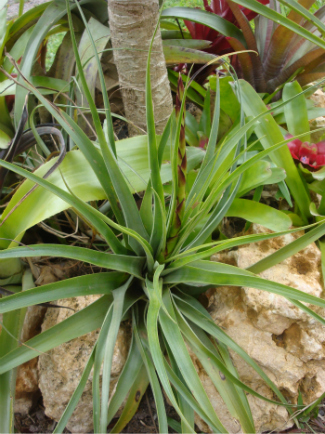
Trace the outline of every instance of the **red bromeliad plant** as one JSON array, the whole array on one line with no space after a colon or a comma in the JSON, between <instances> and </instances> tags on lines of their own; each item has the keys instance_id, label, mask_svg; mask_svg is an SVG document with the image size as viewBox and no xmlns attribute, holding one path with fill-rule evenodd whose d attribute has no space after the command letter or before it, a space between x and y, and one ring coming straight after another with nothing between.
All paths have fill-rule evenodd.
<instances>
[{"instance_id":1,"label":"red bromeliad plant","mask_svg":"<svg viewBox=\"0 0 325 434\"><path fill-rule=\"evenodd\" d=\"M202 24L193 22L188 20L183 20L193 39L211 41L211 45L205 51L218 55L226 54L233 51L226 37L219 32ZM211 0L210 6L207 0L202 0L206 11L217 15L240 28L240 26L234 14L226 0ZM249 9L239 6L242 12L249 21L256 17L257 14ZM263 4L268 4L270 0L257 0Z\"/></svg>"},{"instance_id":2,"label":"red bromeliad plant","mask_svg":"<svg viewBox=\"0 0 325 434\"><path fill-rule=\"evenodd\" d=\"M198 22L194 22L189 20L183 20L193 40L198 40L209 41L211 42L210 46L204 49L205 52L220 56L226 54L233 52L233 49L228 40L227 36L216 30ZM207 0L203 0L205 11L212 13L232 24L238 27L240 27L239 23L226 0L211 0L210 6ZM215 70L216 65L212 65L209 67L202 71L197 78L198 82L203 82L206 77ZM250 21L258 15L254 12L247 8L239 6L242 12ZM181 63L174 69L177 71L183 71L187 72L186 64ZM231 57L232 66L238 65L238 60L236 56ZM268 4L270 0L257 0L263 4ZM194 72L198 69L194 68Z\"/></svg>"},{"instance_id":3,"label":"red bromeliad plant","mask_svg":"<svg viewBox=\"0 0 325 434\"><path fill-rule=\"evenodd\" d=\"M243 77L248 81L259 91L271 94L294 76L302 86L324 77L324 68L325 52L324 48L318 47L293 31L262 16L257 17L255 25L255 32L237 4L229 0L227 1L238 20L246 42L246 48L258 52L258 56L254 53L245 53L238 55ZM313 4L315 0L302 0L299 13L292 9L287 18L293 23L314 35L320 31L324 32L324 24L320 21L325 15L325 8L321 7L313 16L308 10ZM226 38L235 51L245 47L240 42L233 38ZM270 2L270 9L276 11L276 3Z\"/></svg>"},{"instance_id":4,"label":"red bromeliad plant","mask_svg":"<svg viewBox=\"0 0 325 434\"><path fill-rule=\"evenodd\" d=\"M321 36L325 34L325 26L322 21L325 16L325 5L312 14L309 10L315 1L311 0L302 0L298 3L292 0L279 0L292 11L287 15L278 11L278 5L272 0L268 6L257 0L225 0L221 3L213 1L209 7L205 0L206 11L197 11L197 17L187 8L176 8L165 10L162 15L167 18L173 17L186 19L190 19L196 23L185 21L193 38L213 39L212 45L209 49L220 55L226 52L247 51L237 55L233 64L239 77L245 78L258 92L272 94L295 76L301 85L306 85L316 80L323 78L325 65L325 44ZM256 15L254 30L249 22Z\"/></svg>"}]
</instances>

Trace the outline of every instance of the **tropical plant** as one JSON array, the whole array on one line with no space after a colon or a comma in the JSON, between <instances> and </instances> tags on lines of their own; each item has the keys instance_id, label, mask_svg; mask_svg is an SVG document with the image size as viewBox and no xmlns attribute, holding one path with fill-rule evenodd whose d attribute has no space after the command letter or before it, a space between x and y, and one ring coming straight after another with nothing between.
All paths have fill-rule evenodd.
<instances>
[{"instance_id":1,"label":"tropical plant","mask_svg":"<svg viewBox=\"0 0 325 434\"><path fill-rule=\"evenodd\" d=\"M44 3L21 15L15 20L6 21L6 12L7 0L3 0L0 4L0 22L2 23L0 33L0 63L6 72L15 76L14 66L5 55L6 51L18 63L23 74L29 80L45 94L50 95L60 104L67 104L67 99L60 96L62 91L75 101L77 108L69 108L71 116L73 110L77 111L79 124L90 134L94 133L80 114L90 110L82 104L88 100L82 92L82 88L76 74L76 82L71 81L76 66L74 54L71 48L71 38L67 18L66 5L64 1L57 0ZM94 37L99 57L104 67L106 87L117 112L121 105L119 99L115 98L119 81L115 66L112 60L111 34L108 24L107 2L103 0L81 0L80 5L85 15L88 26ZM3 149L8 147L15 134L22 112L26 95L26 91L22 87L18 87L2 73L0 77L0 109L2 114L0 124L0 147ZM71 2L71 9L78 46L88 85L93 99L100 88L97 81L98 73L98 68L92 54L87 30L74 2ZM203 53L196 48L206 47L206 43L189 41L188 47L180 47L178 40L168 39L162 43L167 64L173 64L177 62L190 62L205 63L212 60L215 56L207 53ZM63 40L54 56L53 63L49 70L45 71L45 53L49 38L61 33L65 34ZM15 97L17 103L14 109L14 120L8 115ZM48 156L49 152L39 146L38 151ZM98 108L103 108L103 101L96 101ZM131 50L123 50L129 54ZM40 118L45 115L41 111ZM50 118L44 122L51 122ZM31 109L32 100L29 104Z\"/></svg>"},{"instance_id":2,"label":"tropical plant","mask_svg":"<svg viewBox=\"0 0 325 434\"><path fill-rule=\"evenodd\" d=\"M272 1L268 7L255 0L226 0L232 13L231 17L235 17L240 30L233 24L220 16L204 11L196 11L186 8L171 8L163 12L163 17L187 19L215 30L226 37L226 41L219 36L214 42L218 45L222 40L221 50L227 49L223 46L226 42L236 51L251 50L237 55L238 62L232 62L239 77L243 77L247 81L259 92L272 94L295 76L301 85L308 84L323 77L325 45L322 39L325 30L325 26L322 21L325 11L325 6L320 7L314 14L309 11L315 0L297 3L293 1L281 0L280 4L285 6L280 12L277 3ZM255 20L254 31L242 7L259 14ZM290 11L286 17L286 10Z\"/></svg>"},{"instance_id":3,"label":"tropical plant","mask_svg":"<svg viewBox=\"0 0 325 434\"><path fill-rule=\"evenodd\" d=\"M205 50L220 56L233 51L231 46L224 35L204 25L197 22L192 22L187 20L183 20L186 26L191 35L192 39L199 40L206 40L211 42L211 45ZM207 0L202 0L206 11L217 15L240 28L240 25L226 0L219 1L213 0L209 4ZM249 22L256 17L257 13L254 12L246 8L239 6L240 9ZM260 3L264 4L268 4L270 0L260 0Z\"/></svg>"},{"instance_id":4,"label":"tropical plant","mask_svg":"<svg viewBox=\"0 0 325 434\"><path fill-rule=\"evenodd\" d=\"M303 92L298 82L288 83L284 86L282 102L276 102L270 110L247 82L241 81L243 108L247 116L257 116L271 111L280 123L285 124L287 130L281 128L269 113L254 131L263 149L267 149L275 141L282 140L286 135L288 142L288 147L279 151L271 156L272 161L279 167L286 169L287 176L285 181L294 200L293 204L286 188L282 188L281 194L291 206L294 205L294 213L292 217L296 225L314 221L323 221L325 216L325 172L324 167L319 168L322 164L322 141L318 145L310 145L311 139L311 133L308 120L313 116L315 108L309 108L305 99L305 95L308 89ZM322 255L322 266L324 271L325 263L325 242L321 238L318 242ZM297 143L299 150L298 158L303 159L298 165L294 164L295 159L291 157L291 153L297 152ZM304 149L314 149L314 154L305 155L309 160L304 159ZM297 139L296 134L299 134L302 140L308 144L302 147ZM293 140L291 134L296 135ZM315 201L315 194L319 196Z\"/></svg>"},{"instance_id":5,"label":"tropical plant","mask_svg":"<svg viewBox=\"0 0 325 434\"><path fill-rule=\"evenodd\" d=\"M66 57L66 69L57 76L52 77L50 73L46 74L42 68L38 69L36 60L44 66L44 48L49 37L61 32L68 32L69 28L66 16L66 7L65 2L54 2L44 3L19 16L16 20L6 21L6 11L7 1L2 1L0 7L1 18L4 22L1 27L0 64L4 71L0 76L0 108L1 112L0 129L0 149L9 149L12 145L21 118L27 91L11 82L5 74L16 76L13 63L9 60L11 56L17 63L25 76L46 95L57 94L64 91L69 92L69 82L71 73L68 77L63 73L70 68L69 56ZM91 1L84 0L80 3L88 19L92 18L100 25L108 20L106 1L101 0ZM78 31L84 30L81 22L74 10L76 6L72 3L71 8L73 10L74 22L79 24ZM51 152L39 141L39 152L47 157ZM10 108L15 97L16 103L14 109L14 119L12 120L9 114L8 103ZM30 110L37 105L29 99ZM9 56L4 55L7 51Z\"/></svg>"},{"instance_id":6,"label":"tropical plant","mask_svg":"<svg viewBox=\"0 0 325 434\"><path fill-rule=\"evenodd\" d=\"M186 343L198 358L233 415L239 420L244 432L254 432L254 424L246 393L286 407L292 413L291 405L258 365L220 328L214 323L197 298L207 287L216 285L247 286L282 295L325 325L324 320L301 301L325 308L325 301L287 286L262 279L250 271L211 261L212 254L229 248L278 236L297 230L289 228L292 222L286 214L262 204L255 208L253 202L235 197L256 185L257 179L263 184L273 173L265 157L286 150L290 154L283 138L271 137L270 147L252 157L247 154L247 132L259 127L259 122L270 114L264 111L245 123L241 106L239 125L228 133L217 146L220 100L218 82L213 119L206 150L185 146L184 113L187 88L179 78L176 112L170 118L161 137L156 135L153 113L149 52L146 80L147 135L115 142L109 103L105 101L105 122L101 124L98 112L88 88L72 26L72 15L68 9L71 38L80 81L92 114L97 140L93 142L66 112L47 100L16 67L25 90L34 94L80 149L68 152L59 167L45 180L44 175L57 162L53 159L33 173L9 162L1 161L2 166L27 179L16 191L2 216L1 229L1 269L8 267L13 259L21 267L18 258L47 256L70 258L99 266L107 271L34 288L24 272L23 290L0 299L0 309L3 319L0 341L0 426L2 432L10 432L12 424L12 405L15 367L56 346L100 327L100 333L79 383L54 432L62 432L80 397L90 372L93 367L94 432L104 432L129 392L126 406L113 431L120 432L134 413L148 384L152 387L157 409L160 432L168 432L168 425L177 426L178 432L194 432L194 411L208 424L213 432L226 432L201 383L190 356ZM47 217L70 207L90 226L100 239L96 250L74 245L39 244L16 247L26 229ZM19 346L19 326L26 306L88 294L103 295L98 301L23 344ZM280 233L252 235L206 242L217 231L222 220L234 206L238 215L244 212L248 221L256 221ZM109 397L110 374L114 347L120 323L127 318L132 324L132 341L128 357L113 396ZM238 353L262 377L278 399L274 401L261 396L242 382L232 364L228 348ZM254 273L273 265L325 234L325 224L318 224L309 233L261 264L251 267ZM180 425L166 417L162 388L180 416ZM109 213L102 212L87 202L108 198L110 205ZM104 93L105 85L94 41L89 33ZM146 189L139 209L133 193ZM246 90L241 83L234 83L239 101ZM125 164L125 154L134 159L133 165ZM288 173L289 182L296 171L295 165ZM102 365L103 375L101 393L99 379ZM143 154L147 154L147 164L143 163ZM80 15L84 19L82 11L76 2Z\"/></svg>"}]
</instances>

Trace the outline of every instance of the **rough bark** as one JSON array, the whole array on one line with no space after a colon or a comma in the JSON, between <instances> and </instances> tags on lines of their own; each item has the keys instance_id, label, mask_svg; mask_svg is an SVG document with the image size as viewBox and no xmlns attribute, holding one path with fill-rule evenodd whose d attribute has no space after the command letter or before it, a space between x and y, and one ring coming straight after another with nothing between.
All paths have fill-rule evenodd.
<instances>
[{"instance_id":1,"label":"rough bark","mask_svg":"<svg viewBox=\"0 0 325 434\"><path fill-rule=\"evenodd\" d=\"M108 0L109 23L111 31L111 38L114 51L114 58L118 71L126 118L137 126L146 131L145 83L148 51L153 33L159 16L159 0ZM158 134L162 132L168 118L172 111L172 100L163 51L160 29L159 28L154 41L151 59L151 79L156 129Z\"/></svg>"}]
</instances>

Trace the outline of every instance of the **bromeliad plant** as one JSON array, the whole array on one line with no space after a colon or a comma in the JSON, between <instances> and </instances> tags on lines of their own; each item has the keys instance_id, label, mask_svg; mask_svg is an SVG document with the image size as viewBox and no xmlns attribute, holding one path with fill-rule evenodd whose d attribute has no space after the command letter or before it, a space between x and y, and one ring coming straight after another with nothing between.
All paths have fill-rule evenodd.
<instances>
[{"instance_id":1,"label":"bromeliad plant","mask_svg":"<svg viewBox=\"0 0 325 434\"><path fill-rule=\"evenodd\" d=\"M18 63L20 69L26 78L47 95L52 94L57 98L64 92L74 99L78 106L82 106L83 101L88 101L80 86L80 93L71 80L75 70L75 57L72 49L65 1L57 0L42 4L22 14L16 19L6 21L6 16L8 0L0 0L0 64L6 73L12 74L16 77L13 64L5 54L7 52ZM91 30L97 49L99 58L105 63L106 89L109 92L117 91L118 81L115 67L111 65L112 51L110 47L110 30L108 24L107 2L103 0L81 0L79 3L86 18L88 26ZM0 73L0 108L1 112L0 129L0 148L7 147L14 135L21 116L26 94L24 89L15 85L5 74ZM96 91L96 80L98 73L98 65L93 60L87 31L74 2L71 2L71 9L79 51L82 61L87 84L94 99ZM180 48L178 40L170 39L167 35L164 44L164 52L167 64L178 62L206 63L216 57L198 50L207 46L206 42L190 40ZM45 47L50 37L60 33L65 33L62 43L55 55L54 61L49 71L45 71L45 63L40 61L42 68L34 68L41 57L44 61L41 51ZM13 123L9 115L8 104L10 109L14 100L16 100ZM66 99L59 98L56 102L67 103ZM30 107L33 101L29 101ZM75 73L78 84L78 77Z\"/></svg>"},{"instance_id":2,"label":"bromeliad plant","mask_svg":"<svg viewBox=\"0 0 325 434\"><path fill-rule=\"evenodd\" d=\"M253 52L242 53L237 55L238 62L233 63L238 75L246 80L259 92L272 94L292 77L296 77L302 86L324 77L324 63L325 45L322 37L325 31L323 20L325 11L324 5L313 14L309 10L315 0L307 0L298 3L292 0L280 0L281 5L285 6L280 12L276 2L270 2L269 7L256 0L227 0L227 5L232 14L226 14L225 19L221 16L202 11L194 11L188 8L172 8L164 11L162 16L170 18L180 18L193 21L191 29L194 36L194 26L200 26L217 31L226 38L218 37L215 41L216 46L223 52L231 45L233 51L252 50ZM258 14L255 20L254 31L250 23L247 9ZM234 19L239 28L233 24ZM286 16L288 8L291 12Z\"/></svg>"},{"instance_id":3,"label":"bromeliad plant","mask_svg":"<svg viewBox=\"0 0 325 434\"><path fill-rule=\"evenodd\" d=\"M317 41L318 37L323 37L325 30L323 21L325 10L323 6L313 14L309 10L314 3L314 0L305 1L297 3L290 1L279 2L287 7L290 11L287 17L283 7L281 12L275 3L271 2L268 16L261 13L255 20L255 33L246 19L246 22L238 6L229 0L230 6L240 21L247 48L253 49L259 53L255 61L252 55L238 57L243 73L243 77L253 85L257 91L272 94L294 76L302 86L324 77L324 44ZM238 41L228 39L234 49L238 50ZM287 28L281 23L286 20L292 26ZM258 70L252 70L252 66L258 66ZM280 16L282 20L277 20L276 15ZM301 33L296 31L300 27Z\"/></svg>"},{"instance_id":4,"label":"bromeliad plant","mask_svg":"<svg viewBox=\"0 0 325 434\"><path fill-rule=\"evenodd\" d=\"M206 243L207 239L217 230L224 216L238 200L237 209L245 209L248 221L252 216L250 202L235 197L256 181L258 165L265 157L287 145L283 139L251 158L246 158L246 133L267 114L262 113L245 123L242 108L239 126L225 136L217 148L220 103L218 85L214 114L206 150L185 147L184 114L186 92L180 79L176 114L169 119L162 137L156 137L151 94L150 63L148 59L146 88L147 136L115 143L109 101L105 100L106 121L101 125L95 105L88 90L73 31L72 41L80 78L93 118L98 140L93 143L72 118L49 101L21 74L21 82L49 111L80 149L68 153L58 169L45 180L43 176L56 161L50 161L33 174L9 162L1 161L1 165L28 179L17 191L2 216L0 260L5 261L19 258L44 256L69 258L86 262L108 270L30 289L30 282L24 286L24 291L1 298L0 305L3 321L0 339L0 428L2 432L10 432L12 423L13 370L19 365L65 342L99 328L100 332L79 383L54 432L62 432L79 400L92 368L93 380L94 432L106 433L107 426L127 396L125 407L112 432L120 432L133 415L149 383L156 403L160 433L167 433L169 424L179 432L194 432L194 411L206 422L213 432L226 432L202 385L189 353L188 346L201 363L225 402L232 416L238 419L244 432L251 433L255 431L246 393L286 407L291 414L291 405L258 365L220 328L215 324L197 297L209 287L219 285L252 287L282 295L325 325L325 321L302 302L325 307L325 301L287 286L265 280L252 273L275 264L325 233L325 224L315 225L307 235L298 239L283 253L272 255L266 264L258 264L250 271L211 261L211 255L222 250L292 232L290 218L283 213L261 204L255 216L262 224L280 233L252 235ZM71 206L87 223L101 240L96 250L71 245L41 244L18 247L7 239L19 241L26 229L41 219ZM28 306L89 294L102 295L99 300L22 345L17 344L18 333L15 316ZM113 394L109 396L110 374L114 347L120 323L128 319L132 325L132 340L127 360ZM235 351L261 376L277 398L273 401L260 395L241 381L231 361L229 349ZM132 144L146 146L148 170L141 171L141 177L121 159L123 149ZM168 397L180 417L180 424L167 418L162 389ZM87 202L108 197L111 209L108 216ZM129 183L132 173L145 191L140 210L132 193L142 189ZM39 187L30 194L26 195L36 183ZM99 67L101 83L105 86L102 72ZM171 184L167 190L164 184L171 179ZM197 163L193 172L193 154ZM250 181L247 174L254 167ZM95 43L89 33L93 49ZM68 20L72 29L71 13ZM101 367L102 371L102 385L100 390Z\"/></svg>"},{"instance_id":5,"label":"bromeliad plant","mask_svg":"<svg viewBox=\"0 0 325 434\"><path fill-rule=\"evenodd\" d=\"M294 205L296 225L314 221L323 221L325 216L325 172L324 167L316 167L322 165L323 157L322 141L319 145L311 145L311 132L308 120L314 118L316 113L320 115L319 109L309 108L305 96L307 88L304 92L298 82L286 83L283 89L282 101L272 104L269 110L260 97L247 82L240 80L240 86L242 90L242 96L243 108L247 116L257 116L263 113L267 114L254 131L263 148L267 149L275 142L287 137L289 147L269 156L278 167L283 167L286 171L287 177L285 181L294 200ZM315 153L306 155L301 147L293 147L293 143L299 143L300 139L307 144L304 149L311 150ZM319 240L318 244L321 250L323 268L325 263L325 245L324 240ZM282 194L292 206L290 195L283 189ZM315 193L319 195L318 205L312 198ZM303 160L298 165L295 155ZM279 126L277 122L285 126L287 130ZM309 159L302 159L305 155ZM274 119L270 114L274 113Z\"/></svg>"},{"instance_id":6,"label":"bromeliad plant","mask_svg":"<svg viewBox=\"0 0 325 434\"><path fill-rule=\"evenodd\" d=\"M211 46L206 51L219 55L231 52L231 47L223 35L212 29L202 24L185 20L184 22L191 35L192 39L199 40L206 40L212 42ZM213 0L209 4L207 0L203 0L204 8L206 11L217 15L239 27L239 24L235 16L226 0L219 1ZM239 7L249 22L256 17L257 13L243 7ZM270 0L260 0L260 3L264 4L268 4Z\"/></svg>"}]
</instances>

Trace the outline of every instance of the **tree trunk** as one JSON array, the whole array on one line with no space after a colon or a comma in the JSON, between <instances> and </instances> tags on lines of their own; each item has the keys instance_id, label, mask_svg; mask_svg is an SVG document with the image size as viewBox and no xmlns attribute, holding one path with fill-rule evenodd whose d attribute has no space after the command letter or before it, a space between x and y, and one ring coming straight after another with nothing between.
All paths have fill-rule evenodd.
<instances>
[{"instance_id":1,"label":"tree trunk","mask_svg":"<svg viewBox=\"0 0 325 434\"><path fill-rule=\"evenodd\" d=\"M108 0L109 23L111 31L111 38L114 51L114 59L117 67L125 111L126 118L139 127L146 131L145 81L148 52L151 40L159 15L159 0ZM160 29L158 29L153 46L151 57L151 79L156 131L160 135L172 111L172 99L163 50ZM136 132L131 128L131 136Z\"/></svg>"}]
</instances>

